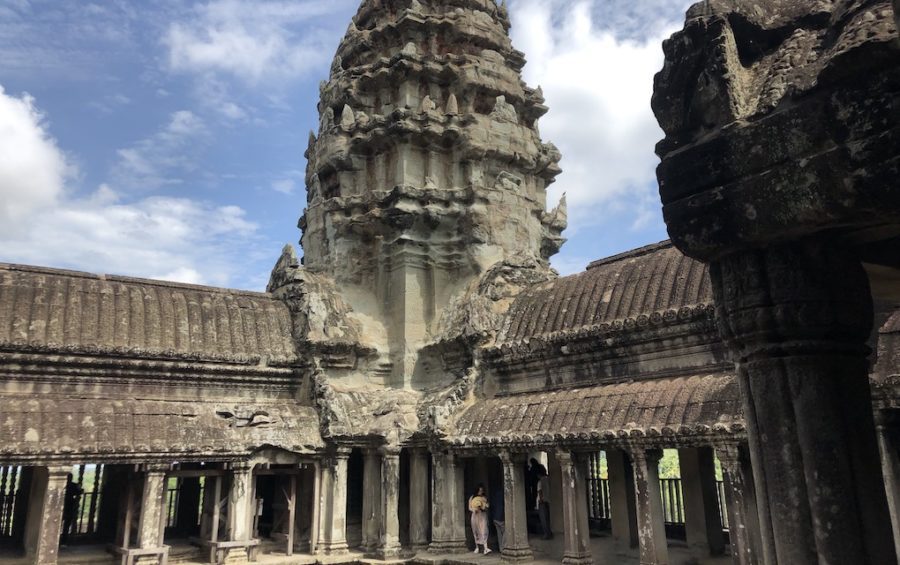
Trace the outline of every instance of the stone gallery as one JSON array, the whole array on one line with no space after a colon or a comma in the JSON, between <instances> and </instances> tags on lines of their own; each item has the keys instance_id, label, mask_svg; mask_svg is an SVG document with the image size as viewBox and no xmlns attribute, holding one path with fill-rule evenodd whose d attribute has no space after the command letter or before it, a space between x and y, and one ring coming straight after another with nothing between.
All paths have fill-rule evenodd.
<instances>
[{"instance_id":1,"label":"stone gallery","mask_svg":"<svg viewBox=\"0 0 900 565\"><path fill-rule=\"evenodd\" d=\"M357 563L361 562L472 563L493 561L634 564L892 565L897 562L900 497L900 53L894 9L885 0L708 0L689 9L685 27L664 44L665 64L656 81L652 105L666 138L657 146L663 212L672 240L596 261L580 274L559 278L548 263L564 242L565 202L548 211L545 191L559 173L560 152L538 134L545 98L521 79L525 57L510 44L508 10L492 0L364 0L346 33L320 94L320 125L306 152L308 203L301 219L303 259L285 247L264 293L2 264L0 283L0 563ZM468 502L480 485L486 489L488 540L471 516L481 505ZM677 450L681 479L659 478L662 450Z\"/></svg>"}]
</instances>

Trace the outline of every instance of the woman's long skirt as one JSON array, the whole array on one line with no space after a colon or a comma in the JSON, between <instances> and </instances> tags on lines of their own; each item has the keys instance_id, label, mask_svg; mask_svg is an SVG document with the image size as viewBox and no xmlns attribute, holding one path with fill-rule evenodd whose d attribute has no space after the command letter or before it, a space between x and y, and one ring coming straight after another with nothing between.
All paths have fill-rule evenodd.
<instances>
[{"instance_id":1,"label":"woman's long skirt","mask_svg":"<svg viewBox=\"0 0 900 565\"><path fill-rule=\"evenodd\" d=\"M473 512L471 518L471 525L476 545L486 545L488 540L489 531L488 526L488 520L487 513L483 511L479 512Z\"/></svg>"}]
</instances>

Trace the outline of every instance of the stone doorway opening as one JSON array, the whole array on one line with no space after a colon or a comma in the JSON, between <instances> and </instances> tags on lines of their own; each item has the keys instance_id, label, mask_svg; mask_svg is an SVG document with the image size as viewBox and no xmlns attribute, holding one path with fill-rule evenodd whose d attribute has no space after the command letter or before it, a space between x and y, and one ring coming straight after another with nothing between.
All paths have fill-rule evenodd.
<instances>
[{"instance_id":1,"label":"stone doorway opening","mask_svg":"<svg viewBox=\"0 0 900 565\"><path fill-rule=\"evenodd\" d=\"M467 546L471 549L475 549L475 539L471 522L471 514L468 509L468 499L475 494L479 486L484 486L490 505L499 506L497 497L503 498L503 467L499 456L484 455L465 459L464 474L465 496L462 502L466 507L466 518L465 522ZM500 543L501 533L493 520L496 516L496 510L492 511L489 506L488 517L488 547L499 554L502 549Z\"/></svg>"},{"instance_id":2,"label":"stone doorway opening","mask_svg":"<svg viewBox=\"0 0 900 565\"><path fill-rule=\"evenodd\" d=\"M313 528L314 488L314 467L310 464L299 465L274 465L257 467L255 474L255 504L253 537L260 539L262 543L261 549L263 553L278 552L289 556L295 553L310 553Z\"/></svg>"}]
</instances>

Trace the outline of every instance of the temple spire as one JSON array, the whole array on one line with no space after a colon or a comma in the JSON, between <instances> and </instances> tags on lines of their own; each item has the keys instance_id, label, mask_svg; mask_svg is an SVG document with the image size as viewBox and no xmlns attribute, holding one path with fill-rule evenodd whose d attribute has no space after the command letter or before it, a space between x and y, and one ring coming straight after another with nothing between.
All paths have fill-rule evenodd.
<instances>
[{"instance_id":1,"label":"temple spire","mask_svg":"<svg viewBox=\"0 0 900 565\"><path fill-rule=\"evenodd\" d=\"M447 303L495 263L510 258L530 258L545 265L561 244L565 213L546 213L546 189L560 171L558 150L540 139L536 121L547 111L539 91L527 87L520 76L525 57L511 45L505 8L492 0L461 0L451 4L436 0L398 0L388 11L380 0L365 0L336 53L329 80L321 88L320 130L310 151L307 175L309 202L302 224L306 266L356 290L357 306L384 324L395 378L407 383L414 370L417 349L429 339Z\"/></svg>"}]
</instances>

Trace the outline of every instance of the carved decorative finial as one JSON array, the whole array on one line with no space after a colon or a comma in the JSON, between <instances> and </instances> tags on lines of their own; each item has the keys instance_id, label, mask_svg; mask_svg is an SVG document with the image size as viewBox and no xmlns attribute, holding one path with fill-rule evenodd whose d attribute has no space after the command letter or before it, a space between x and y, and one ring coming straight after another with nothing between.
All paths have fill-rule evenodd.
<instances>
[{"instance_id":1,"label":"carved decorative finial","mask_svg":"<svg viewBox=\"0 0 900 565\"><path fill-rule=\"evenodd\" d=\"M506 97L502 95L496 98L495 106L491 114L491 117L497 120L513 122L518 122L518 116L515 107L506 101Z\"/></svg>"},{"instance_id":2,"label":"carved decorative finial","mask_svg":"<svg viewBox=\"0 0 900 565\"><path fill-rule=\"evenodd\" d=\"M414 42L407 42L401 51L402 55L414 56L418 55L418 49Z\"/></svg>"},{"instance_id":3,"label":"carved decorative finial","mask_svg":"<svg viewBox=\"0 0 900 565\"><path fill-rule=\"evenodd\" d=\"M459 107L457 98L455 94L451 93L448 98L446 107L445 114L449 116L455 116L459 115Z\"/></svg>"},{"instance_id":4,"label":"carved decorative finial","mask_svg":"<svg viewBox=\"0 0 900 565\"><path fill-rule=\"evenodd\" d=\"M436 105L429 95L426 95L423 99L420 105L419 109L420 113L427 113L436 110Z\"/></svg>"},{"instance_id":5,"label":"carved decorative finial","mask_svg":"<svg viewBox=\"0 0 900 565\"><path fill-rule=\"evenodd\" d=\"M356 122L355 115L352 109L349 105L345 104L345 105L342 111L341 120L341 127L346 130L350 130L355 126Z\"/></svg>"},{"instance_id":6,"label":"carved decorative finial","mask_svg":"<svg viewBox=\"0 0 900 565\"><path fill-rule=\"evenodd\" d=\"M342 71L344 69L342 68L343 62L341 55L336 55L332 63L330 71L332 75L336 74Z\"/></svg>"}]
</instances>

